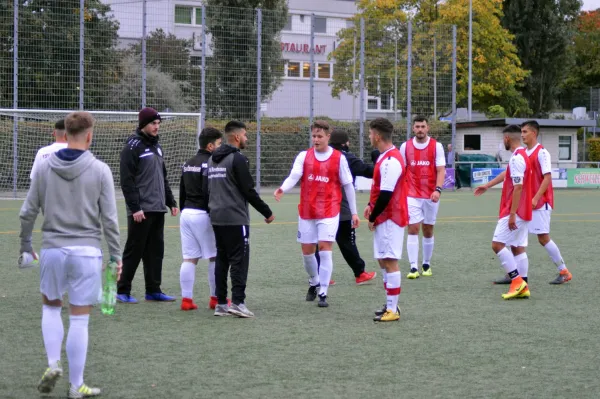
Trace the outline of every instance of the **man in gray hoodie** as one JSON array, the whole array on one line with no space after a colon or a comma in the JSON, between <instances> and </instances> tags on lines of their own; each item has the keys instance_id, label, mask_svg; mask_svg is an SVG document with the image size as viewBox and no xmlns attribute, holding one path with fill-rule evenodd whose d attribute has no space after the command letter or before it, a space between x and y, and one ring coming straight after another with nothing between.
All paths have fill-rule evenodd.
<instances>
[{"instance_id":1,"label":"man in gray hoodie","mask_svg":"<svg viewBox=\"0 0 600 399\"><path fill-rule=\"evenodd\" d=\"M50 155L46 164L34 174L29 192L20 212L21 228L21 252L32 253L32 231L40 209L45 217L42 226L42 244L40 264L40 290L42 294L42 334L49 364L37 388L42 393L50 393L63 372L60 362L64 330L61 315L63 294L68 291L69 297L70 323L66 342L66 350L69 366L69 383L68 398L81 398L100 395L100 389L87 386L83 381L83 376L87 353L89 316L92 306L97 303L101 292L103 261L101 241L103 232L107 242L111 260L117 262L120 277L121 266L119 229L113 177L108 166L94 157L88 150L92 140L94 119L88 112L73 112L65 119L68 147Z\"/></svg>"}]
</instances>

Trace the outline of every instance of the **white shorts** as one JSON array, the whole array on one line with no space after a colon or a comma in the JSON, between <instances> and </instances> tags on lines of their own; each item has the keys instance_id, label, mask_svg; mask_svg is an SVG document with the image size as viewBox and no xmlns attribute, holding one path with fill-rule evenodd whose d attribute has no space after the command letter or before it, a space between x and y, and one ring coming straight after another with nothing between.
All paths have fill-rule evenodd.
<instances>
[{"instance_id":1,"label":"white shorts","mask_svg":"<svg viewBox=\"0 0 600 399\"><path fill-rule=\"evenodd\" d=\"M399 226L391 220L386 220L386 221L376 226L374 233L374 253L375 259L401 259L402 257L404 234L404 228Z\"/></svg>"},{"instance_id":2,"label":"white shorts","mask_svg":"<svg viewBox=\"0 0 600 399\"><path fill-rule=\"evenodd\" d=\"M102 257L99 249L93 247L101 256L89 256L77 251L73 251L68 248L41 249L40 264L40 292L50 300L63 299L64 293L68 291L69 303L76 306L96 305L101 300L102 286Z\"/></svg>"},{"instance_id":3,"label":"white shorts","mask_svg":"<svg viewBox=\"0 0 600 399\"><path fill-rule=\"evenodd\" d=\"M521 247L527 247L528 243L528 226L529 222L522 220L518 215L516 218L517 230L511 231L508 225L509 215L499 219L493 237L493 241L503 243L508 246Z\"/></svg>"},{"instance_id":4,"label":"white shorts","mask_svg":"<svg viewBox=\"0 0 600 399\"><path fill-rule=\"evenodd\" d=\"M550 227L551 215L552 211L550 207L548 210L543 208L538 210L533 210L532 215L532 219L528 226L529 233L537 235L540 234L550 234Z\"/></svg>"},{"instance_id":5,"label":"white shorts","mask_svg":"<svg viewBox=\"0 0 600 399\"><path fill-rule=\"evenodd\" d=\"M299 217L298 226L297 242L304 244L316 244L321 241L328 242L336 242L336 236L339 225L339 214L336 216L331 218L319 219L303 219Z\"/></svg>"},{"instance_id":6,"label":"white shorts","mask_svg":"<svg viewBox=\"0 0 600 399\"><path fill-rule=\"evenodd\" d=\"M208 259L216 257L216 243L214 233L209 216L206 212L202 213L198 213L193 210L184 209L181 214L180 221L180 230L183 259Z\"/></svg>"},{"instance_id":7,"label":"white shorts","mask_svg":"<svg viewBox=\"0 0 600 399\"><path fill-rule=\"evenodd\" d=\"M407 201L408 205L409 217L409 224L415 224L423 222L425 224L431 225L435 225L436 220L439 207L439 200L436 204L430 199L408 197Z\"/></svg>"}]
</instances>

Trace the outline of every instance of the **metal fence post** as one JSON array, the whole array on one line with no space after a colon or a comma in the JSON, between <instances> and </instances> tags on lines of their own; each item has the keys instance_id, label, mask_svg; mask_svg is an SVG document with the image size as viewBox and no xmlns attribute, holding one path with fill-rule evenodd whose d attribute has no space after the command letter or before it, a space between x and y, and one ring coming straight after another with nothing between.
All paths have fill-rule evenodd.
<instances>
[{"instance_id":1,"label":"metal fence post","mask_svg":"<svg viewBox=\"0 0 600 399\"><path fill-rule=\"evenodd\" d=\"M457 73L457 32L455 24L452 28L452 114L451 123L452 135L451 140L452 150L455 155L456 153L455 143L456 135L456 105ZM449 158L449 164L453 167L455 166L454 157ZM455 171L455 179L456 177L456 169Z\"/></svg>"},{"instance_id":2,"label":"metal fence post","mask_svg":"<svg viewBox=\"0 0 600 399\"><path fill-rule=\"evenodd\" d=\"M257 88L256 106L257 120L256 156L256 189L260 194L261 180L261 89L262 84L261 80L262 66L261 64L262 60L262 9L257 9Z\"/></svg>"},{"instance_id":3,"label":"metal fence post","mask_svg":"<svg viewBox=\"0 0 600 399\"><path fill-rule=\"evenodd\" d=\"M365 108L365 58L365 23L364 18L361 18L360 23L360 29L361 33L360 42L360 70L359 91L360 89L359 98L359 140L360 144L359 149L359 155L362 160L364 157L364 127L366 121Z\"/></svg>"},{"instance_id":4,"label":"metal fence post","mask_svg":"<svg viewBox=\"0 0 600 399\"><path fill-rule=\"evenodd\" d=\"M206 115L206 100L205 95L206 85L205 87L206 80L206 76L205 72L206 66L206 6L202 6L202 22L201 20L202 25L201 30L202 28L202 43L201 66L201 110L200 108L201 116L201 129L204 129L205 125Z\"/></svg>"},{"instance_id":5,"label":"metal fence post","mask_svg":"<svg viewBox=\"0 0 600 399\"><path fill-rule=\"evenodd\" d=\"M147 25L147 0L143 0L143 5L142 16L143 20L142 33L142 44L141 42L142 48L142 91L141 95L142 101L141 107L144 108L146 107L146 93L147 89L146 84L146 47Z\"/></svg>"},{"instance_id":6,"label":"metal fence post","mask_svg":"<svg viewBox=\"0 0 600 399\"><path fill-rule=\"evenodd\" d=\"M15 0L13 2L13 10L14 14L13 19L13 76L13 108L18 109L18 43L19 7L19 2ZM13 198L17 199L18 157L18 118L16 112L13 115Z\"/></svg>"},{"instance_id":7,"label":"metal fence post","mask_svg":"<svg viewBox=\"0 0 600 399\"><path fill-rule=\"evenodd\" d=\"M407 107L406 114L407 122L406 120L407 126L406 139L409 140L411 135L411 129L412 125L411 121L412 115L411 103L412 89L412 32L412 20L408 20L408 31L407 54Z\"/></svg>"},{"instance_id":8,"label":"metal fence post","mask_svg":"<svg viewBox=\"0 0 600 399\"><path fill-rule=\"evenodd\" d=\"M315 70L314 66L315 58L314 60L315 32L315 14L312 12L311 17L310 48L310 87L309 122L309 126L312 126L314 118L314 80ZM309 148L312 144L310 131L309 130ZM299 72L303 74L303 71Z\"/></svg>"},{"instance_id":9,"label":"metal fence post","mask_svg":"<svg viewBox=\"0 0 600 399\"><path fill-rule=\"evenodd\" d=\"M395 43L395 51L394 74L394 121L398 120L397 116L398 100L398 32L396 32Z\"/></svg>"},{"instance_id":10,"label":"metal fence post","mask_svg":"<svg viewBox=\"0 0 600 399\"><path fill-rule=\"evenodd\" d=\"M84 44L85 46L84 37L84 24L85 4L85 0L80 0L80 5L79 26L80 30L79 41L79 79L79 109L82 110L84 109Z\"/></svg>"},{"instance_id":11,"label":"metal fence post","mask_svg":"<svg viewBox=\"0 0 600 399\"><path fill-rule=\"evenodd\" d=\"M434 119L438 120L437 119L437 47L436 35L434 32L433 45L433 97L434 95L433 103L433 107Z\"/></svg>"}]
</instances>

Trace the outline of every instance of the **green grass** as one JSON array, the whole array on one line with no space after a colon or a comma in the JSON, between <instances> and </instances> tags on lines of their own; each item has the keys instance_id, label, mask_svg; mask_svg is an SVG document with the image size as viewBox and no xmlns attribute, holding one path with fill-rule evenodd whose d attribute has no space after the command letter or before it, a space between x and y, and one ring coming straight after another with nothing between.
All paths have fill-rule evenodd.
<instances>
[{"instance_id":1,"label":"green grass","mask_svg":"<svg viewBox=\"0 0 600 399\"><path fill-rule=\"evenodd\" d=\"M106 398L265 398L328 397L361 398L374 397L429 398L596 398L600 396L600 354L598 296L598 239L600 191L558 191L551 232L575 278L563 286L549 286L557 271L533 236L529 240L531 300L503 301L500 296L507 287L493 286L490 281L503 274L490 246L495 225L500 191L492 191L477 199L470 192L444 193L435 233L434 278L403 279L401 296L402 318L399 323L373 324L373 311L385 301L380 277L373 285L355 286L352 273L336 249L334 275L337 285L330 289L330 307L325 310L305 301L306 279L296 238L296 195L286 196L281 204L273 204L277 222L266 226L255 213L251 230L251 261L246 304L258 316L251 320L213 317L207 306L206 264L202 261L197 269L195 293L201 309L194 312L179 312L179 303L119 305L115 316L104 316L95 308L90 323L90 342L85 379L90 385L102 387ZM46 365L40 327L39 271L17 269L19 201L0 201L0 398L37 398L36 384ZM180 245L177 218L167 218L163 290L179 296ZM376 267L372 257L372 235L363 223L358 232L358 246L371 271ZM132 294L143 297L143 276L140 265ZM66 375L58 384L52 397L64 397L68 379ZM121 213L122 241L126 239L125 218ZM359 195L359 209L367 202L367 196ZM401 261L401 269L406 276L407 260ZM40 232L33 236L39 249ZM63 312L66 330L69 317Z\"/></svg>"}]
</instances>

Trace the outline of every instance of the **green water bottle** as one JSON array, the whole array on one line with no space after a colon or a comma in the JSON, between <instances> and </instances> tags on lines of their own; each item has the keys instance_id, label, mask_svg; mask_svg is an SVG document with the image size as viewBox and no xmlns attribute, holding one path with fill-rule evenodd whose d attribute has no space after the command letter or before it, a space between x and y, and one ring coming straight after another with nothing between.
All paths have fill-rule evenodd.
<instances>
[{"instance_id":1,"label":"green water bottle","mask_svg":"<svg viewBox=\"0 0 600 399\"><path fill-rule=\"evenodd\" d=\"M108 315L114 314L115 310L117 290L117 263L112 259L107 265L105 272L105 279L103 287L102 302L101 309L103 314Z\"/></svg>"}]
</instances>

